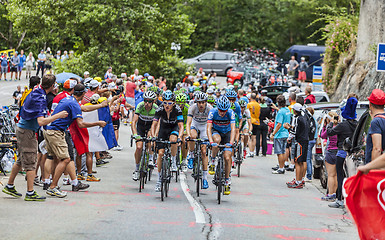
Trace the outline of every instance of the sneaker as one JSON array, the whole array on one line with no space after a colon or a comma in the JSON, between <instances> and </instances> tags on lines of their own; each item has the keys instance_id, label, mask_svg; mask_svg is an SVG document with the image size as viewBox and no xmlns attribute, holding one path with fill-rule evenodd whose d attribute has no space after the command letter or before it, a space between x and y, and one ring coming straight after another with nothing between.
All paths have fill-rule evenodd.
<instances>
[{"instance_id":1,"label":"sneaker","mask_svg":"<svg viewBox=\"0 0 385 240\"><path fill-rule=\"evenodd\" d=\"M72 191L76 191L83 190L89 188L90 185L89 184L85 184L79 181L77 185L72 185Z\"/></svg>"},{"instance_id":2,"label":"sneaker","mask_svg":"<svg viewBox=\"0 0 385 240\"><path fill-rule=\"evenodd\" d=\"M116 151L120 151L124 148L119 145L117 145L117 146L112 149L112 150Z\"/></svg>"},{"instance_id":3,"label":"sneaker","mask_svg":"<svg viewBox=\"0 0 385 240\"><path fill-rule=\"evenodd\" d=\"M98 182L102 179L96 177L95 175L88 175L86 181L97 182Z\"/></svg>"},{"instance_id":4,"label":"sneaker","mask_svg":"<svg viewBox=\"0 0 385 240\"><path fill-rule=\"evenodd\" d=\"M46 197L38 195L35 190L34 193L32 195L26 194L24 200L27 201L45 201Z\"/></svg>"},{"instance_id":5,"label":"sneaker","mask_svg":"<svg viewBox=\"0 0 385 240\"><path fill-rule=\"evenodd\" d=\"M321 200L326 201L335 201L336 199L336 194L335 193L333 194L328 194L322 197L321 196Z\"/></svg>"},{"instance_id":6,"label":"sneaker","mask_svg":"<svg viewBox=\"0 0 385 240\"><path fill-rule=\"evenodd\" d=\"M176 172L178 170L177 166L175 162L174 161L171 165L171 170L172 172Z\"/></svg>"},{"instance_id":7,"label":"sneaker","mask_svg":"<svg viewBox=\"0 0 385 240\"><path fill-rule=\"evenodd\" d=\"M107 159L111 159L112 157L112 155L110 153L106 152L102 154L101 153L101 158Z\"/></svg>"},{"instance_id":8,"label":"sneaker","mask_svg":"<svg viewBox=\"0 0 385 240\"><path fill-rule=\"evenodd\" d=\"M186 163L182 163L181 168L183 172L187 172L187 168L188 170L187 165Z\"/></svg>"},{"instance_id":9,"label":"sneaker","mask_svg":"<svg viewBox=\"0 0 385 240\"><path fill-rule=\"evenodd\" d=\"M67 193L63 191L62 191L56 187L55 188L51 189L53 188L48 188L46 192L48 195L55 196L61 198L63 198L67 196Z\"/></svg>"},{"instance_id":10,"label":"sneaker","mask_svg":"<svg viewBox=\"0 0 385 240\"><path fill-rule=\"evenodd\" d=\"M12 196L17 197L22 197L22 194L16 191L15 187L11 188L9 188L6 186L5 186L2 191L3 192Z\"/></svg>"},{"instance_id":11,"label":"sneaker","mask_svg":"<svg viewBox=\"0 0 385 240\"><path fill-rule=\"evenodd\" d=\"M214 166L213 164L209 166L209 171L208 171L210 175L214 175L215 173L215 164Z\"/></svg>"},{"instance_id":12,"label":"sneaker","mask_svg":"<svg viewBox=\"0 0 385 240\"><path fill-rule=\"evenodd\" d=\"M273 171L272 170L272 174L284 174L285 172L285 170L278 169Z\"/></svg>"},{"instance_id":13,"label":"sneaker","mask_svg":"<svg viewBox=\"0 0 385 240\"><path fill-rule=\"evenodd\" d=\"M160 192L161 190L161 183L159 180L156 184L155 189L156 192Z\"/></svg>"},{"instance_id":14,"label":"sneaker","mask_svg":"<svg viewBox=\"0 0 385 240\"><path fill-rule=\"evenodd\" d=\"M247 156L247 157L252 158L254 157L254 154L250 152L249 152Z\"/></svg>"},{"instance_id":15,"label":"sneaker","mask_svg":"<svg viewBox=\"0 0 385 240\"><path fill-rule=\"evenodd\" d=\"M134 171L132 177L133 180L136 181L139 179L139 171Z\"/></svg>"},{"instance_id":16,"label":"sneaker","mask_svg":"<svg viewBox=\"0 0 385 240\"><path fill-rule=\"evenodd\" d=\"M63 178L63 185L71 185L71 180L67 178Z\"/></svg>"},{"instance_id":17,"label":"sneaker","mask_svg":"<svg viewBox=\"0 0 385 240\"><path fill-rule=\"evenodd\" d=\"M187 166L189 169L193 169L193 158L189 158L188 161L188 165Z\"/></svg>"},{"instance_id":18,"label":"sneaker","mask_svg":"<svg viewBox=\"0 0 385 240\"><path fill-rule=\"evenodd\" d=\"M41 187L43 187L44 184L43 183L39 178L40 177L36 177L34 180L34 185Z\"/></svg>"},{"instance_id":19,"label":"sneaker","mask_svg":"<svg viewBox=\"0 0 385 240\"><path fill-rule=\"evenodd\" d=\"M287 185L292 184L294 184L296 181L295 177L292 181L286 183Z\"/></svg>"},{"instance_id":20,"label":"sneaker","mask_svg":"<svg viewBox=\"0 0 385 240\"><path fill-rule=\"evenodd\" d=\"M227 184L224 188L224 195L229 195L231 193L230 188L229 184L228 186Z\"/></svg>"},{"instance_id":21,"label":"sneaker","mask_svg":"<svg viewBox=\"0 0 385 240\"><path fill-rule=\"evenodd\" d=\"M109 161L104 160L100 159L96 161L96 167L99 167L109 163Z\"/></svg>"},{"instance_id":22,"label":"sneaker","mask_svg":"<svg viewBox=\"0 0 385 240\"><path fill-rule=\"evenodd\" d=\"M205 179L203 179L202 184L203 182L202 189L208 189L209 187L208 181Z\"/></svg>"},{"instance_id":23,"label":"sneaker","mask_svg":"<svg viewBox=\"0 0 385 240\"><path fill-rule=\"evenodd\" d=\"M278 165L274 167L272 167L272 171L273 169L274 171L279 169L279 165Z\"/></svg>"},{"instance_id":24,"label":"sneaker","mask_svg":"<svg viewBox=\"0 0 385 240\"><path fill-rule=\"evenodd\" d=\"M345 208L344 202L340 200L336 200L335 202L329 204L328 206L332 208Z\"/></svg>"},{"instance_id":25,"label":"sneaker","mask_svg":"<svg viewBox=\"0 0 385 240\"><path fill-rule=\"evenodd\" d=\"M43 183L43 190L48 190L48 188L49 188L51 183Z\"/></svg>"},{"instance_id":26,"label":"sneaker","mask_svg":"<svg viewBox=\"0 0 385 240\"><path fill-rule=\"evenodd\" d=\"M247 154L247 152L245 148L243 151L244 158L246 158Z\"/></svg>"},{"instance_id":27,"label":"sneaker","mask_svg":"<svg viewBox=\"0 0 385 240\"><path fill-rule=\"evenodd\" d=\"M85 176L82 174L78 174L77 176L77 180L85 180Z\"/></svg>"},{"instance_id":28,"label":"sneaker","mask_svg":"<svg viewBox=\"0 0 385 240\"><path fill-rule=\"evenodd\" d=\"M294 172L295 168L288 167L287 166L286 171L289 171Z\"/></svg>"},{"instance_id":29,"label":"sneaker","mask_svg":"<svg viewBox=\"0 0 385 240\"><path fill-rule=\"evenodd\" d=\"M310 179L306 177L305 177L304 181L307 182L312 182L312 179Z\"/></svg>"},{"instance_id":30,"label":"sneaker","mask_svg":"<svg viewBox=\"0 0 385 240\"><path fill-rule=\"evenodd\" d=\"M295 182L293 183L291 183L287 184L287 187L290 188L302 189L303 188L303 184L301 183L297 184L299 183Z\"/></svg>"},{"instance_id":31,"label":"sneaker","mask_svg":"<svg viewBox=\"0 0 385 240\"><path fill-rule=\"evenodd\" d=\"M150 167L154 167L154 163L153 160L149 160L148 165Z\"/></svg>"}]
</instances>

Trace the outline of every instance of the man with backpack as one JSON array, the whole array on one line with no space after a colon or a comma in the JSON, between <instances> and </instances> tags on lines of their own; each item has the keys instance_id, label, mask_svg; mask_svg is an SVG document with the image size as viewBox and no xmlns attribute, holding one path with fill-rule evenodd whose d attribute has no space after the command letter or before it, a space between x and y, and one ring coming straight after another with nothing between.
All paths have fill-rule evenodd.
<instances>
[{"instance_id":1,"label":"man with backpack","mask_svg":"<svg viewBox=\"0 0 385 240\"><path fill-rule=\"evenodd\" d=\"M309 123L307 117L303 113L302 109L302 105L298 103L293 105L294 117L294 125L292 126L288 123L284 123L283 127L289 130L289 132L295 135L294 159L295 165L296 177L292 181L287 183L288 188L293 188L302 189L305 184L303 177L306 171L306 165L305 165L307 158L307 152L309 141Z\"/></svg>"},{"instance_id":2,"label":"man with backpack","mask_svg":"<svg viewBox=\"0 0 385 240\"><path fill-rule=\"evenodd\" d=\"M312 180L313 169L312 162L312 150L316 142L317 137L316 133L317 131L317 127L316 122L313 116L314 114L314 109L311 107L307 107L304 111L304 115L305 115L309 125L309 140L307 156L306 165L306 176L302 176L305 177L305 182L311 182Z\"/></svg>"},{"instance_id":3,"label":"man with backpack","mask_svg":"<svg viewBox=\"0 0 385 240\"><path fill-rule=\"evenodd\" d=\"M368 98L369 102L369 110L372 120L368 132L366 144L365 159L365 165L380 156L385 148L385 113L384 109L385 101L385 94L382 90L378 89L374 89L371 94Z\"/></svg>"}]
</instances>

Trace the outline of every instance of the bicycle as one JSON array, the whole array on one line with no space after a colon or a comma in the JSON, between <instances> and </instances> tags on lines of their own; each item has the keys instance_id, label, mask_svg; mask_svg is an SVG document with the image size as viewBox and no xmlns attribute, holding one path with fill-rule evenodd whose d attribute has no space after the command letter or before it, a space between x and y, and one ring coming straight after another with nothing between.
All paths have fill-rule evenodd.
<instances>
[{"instance_id":1,"label":"bicycle","mask_svg":"<svg viewBox=\"0 0 385 240\"><path fill-rule=\"evenodd\" d=\"M234 156L235 158L234 162L235 166L237 169L237 176L240 177L240 169L244 159L243 148L243 136L249 134L239 133L240 137L239 140L234 147Z\"/></svg>"},{"instance_id":2,"label":"bicycle","mask_svg":"<svg viewBox=\"0 0 385 240\"><path fill-rule=\"evenodd\" d=\"M164 197L168 197L169 185L171 181L172 176L171 169L171 153L170 146L173 144L177 144L180 142L171 142L167 140L166 141L160 140L156 140L156 143L160 143L165 144L165 149L164 154L162 158L161 180L161 201L164 201Z\"/></svg>"},{"instance_id":3,"label":"bicycle","mask_svg":"<svg viewBox=\"0 0 385 240\"><path fill-rule=\"evenodd\" d=\"M195 158L194 159L192 177L193 177L196 184L196 191L198 198L200 194L200 189L202 188L203 184L202 179L203 175L202 170L202 164L201 145L209 142L207 140L197 139L186 139L186 142L189 141L195 142L194 154Z\"/></svg>"},{"instance_id":4,"label":"bicycle","mask_svg":"<svg viewBox=\"0 0 385 240\"><path fill-rule=\"evenodd\" d=\"M225 195L224 194L223 188L225 184L225 170L223 153L225 148L229 148L225 145L218 145L219 150L216 157L217 163L216 169L213 181L212 181L215 186L216 184L217 190L217 203L220 204L221 202L221 195ZM212 147L213 146L209 147L212 148Z\"/></svg>"},{"instance_id":5,"label":"bicycle","mask_svg":"<svg viewBox=\"0 0 385 240\"><path fill-rule=\"evenodd\" d=\"M143 146L142 150L141 157L139 165L139 192L141 192L144 188L144 184L148 183L147 182L147 178L149 178L149 180L152 173L153 168L149 167L148 165L149 159L149 155L147 149L147 144L151 142L152 142L152 138L143 138L136 140L132 135L131 137L131 148L132 146L133 140L134 138L136 142L141 141L143 142Z\"/></svg>"}]
</instances>

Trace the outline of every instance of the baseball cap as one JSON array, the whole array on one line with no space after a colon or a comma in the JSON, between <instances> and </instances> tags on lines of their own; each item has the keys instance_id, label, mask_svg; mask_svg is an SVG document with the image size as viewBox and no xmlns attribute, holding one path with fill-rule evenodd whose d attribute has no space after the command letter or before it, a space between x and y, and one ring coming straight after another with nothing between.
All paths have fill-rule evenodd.
<instances>
[{"instance_id":1,"label":"baseball cap","mask_svg":"<svg viewBox=\"0 0 385 240\"><path fill-rule=\"evenodd\" d=\"M378 89L374 89L371 94L370 97L366 98L368 99L370 103L377 105L385 105L385 94L382 90Z\"/></svg>"},{"instance_id":2,"label":"baseball cap","mask_svg":"<svg viewBox=\"0 0 385 240\"><path fill-rule=\"evenodd\" d=\"M127 74L125 73L121 73L121 78L127 77Z\"/></svg>"},{"instance_id":3,"label":"baseball cap","mask_svg":"<svg viewBox=\"0 0 385 240\"><path fill-rule=\"evenodd\" d=\"M63 85L63 88L68 89L72 89L76 86L77 82L78 81L71 79L69 79L65 81Z\"/></svg>"},{"instance_id":4,"label":"baseball cap","mask_svg":"<svg viewBox=\"0 0 385 240\"><path fill-rule=\"evenodd\" d=\"M90 74L87 70L86 72L85 70L84 75L89 75Z\"/></svg>"},{"instance_id":5,"label":"baseball cap","mask_svg":"<svg viewBox=\"0 0 385 240\"><path fill-rule=\"evenodd\" d=\"M95 80L91 80L89 84L90 87L95 88L101 85L100 84L97 80L93 79Z\"/></svg>"},{"instance_id":6,"label":"baseball cap","mask_svg":"<svg viewBox=\"0 0 385 240\"><path fill-rule=\"evenodd\" d=\"M293 106L293 109L296 111L301 111L301 110L303 106L299 103L295 103Z\"/></svg>"}]
</instances>

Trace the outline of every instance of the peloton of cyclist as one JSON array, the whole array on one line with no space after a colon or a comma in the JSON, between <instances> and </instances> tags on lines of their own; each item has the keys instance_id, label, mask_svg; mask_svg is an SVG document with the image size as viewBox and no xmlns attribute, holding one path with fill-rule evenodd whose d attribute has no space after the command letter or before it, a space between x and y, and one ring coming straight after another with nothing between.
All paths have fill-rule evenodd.
<instances>
[{"instance_id":1,"label":"peloton of cyclist","mask_svg":"<svg viewBox=\"0 0 385 240\"><path fill-rule=\"evenodd\" d=\"M146 91L143 95L144 101L138 104L136 108L135 113L131 127L133 136L136 140L140 140L140 139L148 136L149 137L153 136L150 131L153 120L158 106L154 103L157 97L157 95L152 91ZM137 141L136 144L135 158L136 168L133 174L133 180L137 181L139 176L139 165L142 151L143 147L143 141ZM154 155L150 147L149 156L149 162L148 164L151 168L153 165L153 157Z\"/></svg>"},{"instance_id":2,"label":"peloton of cyclist","mask_svg":"<svg viewBox=\"0 0 385 240\"><path fill-rule=\"evenodd\" d=\"M213 107L207 103L207 94L202 92L198 92L195 97L195 104L191 105L188 111L187 122L186 126L187 134L187 138L197 139L198 138L204 140L208 140L207 133L207 122L209 113ZM206 145L202 145L202 159L203 173L202 175L203 179L202 184L203 182L203 189L207 189L209 187L207 179L208 158L206 154ZM191 169L193 168L193 151L195 147L195 143L190 141L189 146L190 151L189 156L188 168Z\"/></svg>"},{"instance_id":3,"label":"peloton of cyclist","mask_svg":"<svg viewBox=\"0 0 385 240\"><path fill-rule=\"evenodd\" d=\"M151 132L152 136L158 136L158 139L164 141L176 142L180 142L179 136L182 136L184 128L183 125L183 117L181 109L175 103L175 96L173 92L168 90L162 94L163 103L157 110L155 114L151 128ZM157 143L158 155L157 163L158 169L158 181L156 184L155 191L160 192L161 182L162 158L164 154L165 150L165 144L161 143ZM176 160L177 148L177 144L171 144L171 171L177 171ZM160 123L159 131L158 135L156 132Z\"/></svg>"},{"instance_id":4,"label":"peloton of cyclist","mask_svg":"<svg viewBox=\"0 0 385 240\"><path fill-rule=\"evenodd\" d=\"M215 173L215 157L218 152L218 144L226 145L226 148L224 150L225 174L225 187L224 194L229 196L230 192L230 186L231 182L230 178L231 162L232 148L235 138L235 115L233 110L229 109L231 105L229 100L226 96L222 96L217 99L217 108L212 109L209 113L207 124L207 135L209 139L212 149L211 161L209 169L209 174L212 175Z\"/></svg>"}]
</instances>

